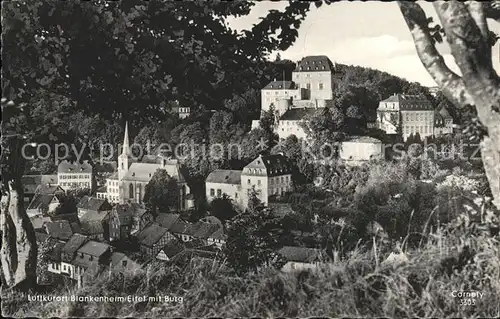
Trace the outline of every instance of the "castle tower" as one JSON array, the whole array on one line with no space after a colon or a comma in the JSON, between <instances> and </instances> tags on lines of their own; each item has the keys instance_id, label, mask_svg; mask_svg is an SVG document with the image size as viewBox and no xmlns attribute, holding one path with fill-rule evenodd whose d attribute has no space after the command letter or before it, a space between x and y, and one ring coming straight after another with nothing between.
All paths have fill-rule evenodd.
<instances>
[{"instance_id":1,"label":"castle tower","mask_svg":"<svg viewBox=\"0 0 500 319\"><path fill-rule=\"evenodd\" d=\"M118 161L118 177L120 181L121 181L127 172L131 163L130 162L130 157L131 155L129 142L128 127L128 122L126 122L124 137L124 143L123 141L122 152L120 156L119 154Z\"/></svg>"}]
</instances>

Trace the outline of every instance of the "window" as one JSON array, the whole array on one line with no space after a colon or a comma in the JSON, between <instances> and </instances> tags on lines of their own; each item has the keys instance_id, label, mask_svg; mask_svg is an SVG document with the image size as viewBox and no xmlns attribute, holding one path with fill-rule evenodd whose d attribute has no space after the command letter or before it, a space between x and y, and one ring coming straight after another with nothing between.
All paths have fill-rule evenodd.
<instances>
[{"instance_id":1,"label":"window","mask_svg":"<svg viewBox=\"0 0 500 319\"><path fill-rule=\"evenodd\" d=\"M261 186L259 185L261 185L261 181L260 179L257 181L257 185Z\"/></svg>"},{"instance_id":2,"label":"window","mask_svg":"<svg viewBox=\"0 0 500 319\"><path fill-rule=\"evenodd\" d=\"M252 184L251 183L250 179L248 179L247 182L248 185Z\"/></svg>"},{"instance_id":3,"label":"window","mask_svg":"<svg viewBox=\"0 0 500 319\"><path fill-rule=\"evenodd\" d=\"M62 267L63 271L66 271L66 265L63 265L63 269Z\"/></svg>"},{"instance_id":4,"label":"window","mask_svg":"<svg viewBox=\"0 0 500 319\"><path fill-rule=\"evenodd\" d=\"M319 90L323 90L324 86L323 83L319 83Z\"/></svg>"},{"instance_id":5,"label":"window","mask_svg":"<svg viewBox=\"0 0 500 319\"><path fill-rule=\"evenodd\" d=\"M217 189L217 197L221 197L222 195L221 189Z\"/></svg>"},{"instance_id":6,"label":"window","mask_svg":"<svg viewBox=\"0 0 500 319\"><path fill-rule=\"evenodd\" d=\"M308 82L306 85L306 88L310 90L311 86L310 82L309 84Z\"/></svg>"},{"instance_id":7,"label":"window","mask_svg":"<svg viewBox=\"0 0 500 319\"><path fill-rule=\"evenodd\" d=\"M134 198L134 190L133 185L131 182L129 185L129 198Z\"/></svg>"},{"instance_id":8,"label":"window","mask_svg":"<svg viewBox=\"0 0 500 319\"><path fill-rule=\"evenodd\" d=\"M210 195L211 197L215 196L215 191L212 187L210 190Z\"/></svg>"}]
</instances>

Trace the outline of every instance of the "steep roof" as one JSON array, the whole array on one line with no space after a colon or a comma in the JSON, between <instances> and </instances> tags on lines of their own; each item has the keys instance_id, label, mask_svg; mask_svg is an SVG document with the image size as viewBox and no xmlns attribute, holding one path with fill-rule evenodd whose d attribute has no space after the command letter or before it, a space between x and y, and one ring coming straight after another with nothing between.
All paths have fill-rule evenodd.
<instances>
[{"instance_id":1,"label":"steep roof","mask_svg":"<svg viewBox=\"0 0 500 319\"><path fill-rule=\"evenodd\" d=\"M79 221L78 215L76 212L72 212L70 213L66 213L60 214L50 217L51 219L51 221L58 221L65 220L69 221L72 225L75 223L77 223L78 225ZM74 229L73 229L74 231L76 230Z\"/></svg>"},{"instance_id":2,"label":"steep roof","mask_svg":"<svg viewBox=\"0 0 500 319\"><path fill-rule=\"evenodd\" d=\"M242 171L240 170L213 170L208 176L206 180L206 182L212 183L216 183L233 184L240 185L241 183L241 175Z\"/></svg>"},{"instance_id":3,"label":"steep roof","mask_svg":"<svg viewBox=\"0 0 500 319\"><path fill-rule=\"evenodd\" d=\"M168 229L178 220L180 216L179 214L161 213L160 213L156 219L156 222L161 226Z\"/></svg>"},{"instance_id":4,"label":"steep roof","mask_svg":"<svg viewBox=\"0 0 500 319\"><path fill-rule=\"evenodd\" d=\"M104 226L102 222L98 221L82 221L81 226L81 232L86 235L94 235L103 234L104 232Z\"/></svg>"},{"instance_id":5,"label":"steep roof","mask_svg":"<svg viewBox=\"0 0 500 319\"><path fill-rule=\"evenodd\" d=\"M180 240L174 239L170 239L165 246L161 249L169 259L173 257L181 252L185 249L181 242L178 241Z\"/></svg>"},{"instance_id":6,"label":"steep roof","mask_svg":"<svg viewBox=\"0 0 500 319\"><path fill-rule=\"evenodd\" d=\"M113 207L113 213L117 215L118 219L122 225L128 225L132 223L132 218L134 214L134 206L133 206L129 204L119 204Z\"/></svg>"},{"instance_id":7,"label":"steep roof","mask_svg":"<svg viewBox=\"0 0 500 319\"><path fill-rule=\"evenodd\" d=\"M58 185L50 184L41 184L36 188L35 192L36 194L53 195L59 193L64 193L64 190Z\"/></svg>"},{"instance_id":8,"label":"steep roof","mask_svg":"<svg viewBox=\"0 0 500 319\"><path fill-rule=\"evenodd\" d=\"M77 208L89 210L97 211L101 209L107 202L107 200L105 199L101 199L94 197L88 196L84 196L79 202L77 206Z\"/></svg>"},{"instance_id":9,"label":"steep roof","mask_svg":"<svg viewBox=\"0 0 500 319\"><path fill-rule=\"evenodd\" d=\"M71 227L70 222L66 220L61 220L59 221L54 221L46 223L45 226L47 233L50 237L62 240L67 240L73 235L73 231Z\"/></svg>"},{"instance_id":10,"label":"steep roof","mask_svg":"<svg viewBox=\"0 0 500 319\"><path fill-rule=\"evenodd\" d=\"M71 261L74 257L74 256L78 249L84 245L88 239L88 237L80 234L73 234L66 244L64 246L61 251L67 255L63 255L63 261L67 262L71 262ZM71 258L66 258L69 257Z\"/></svg>"},{"instance_id":11,"label":"steep roof","mask_svg":"<svg viewBox=\"0 0 500 319\"><path fill-rule=\"evenodd\" d=\"M400 110L414 111L425 110L432 110L435 108L430 101L423 95L396 94L395 94L386 99L381 101L381 103L388 102L399 103Z\"/></svg>"},{"instance_id":12,"label":"steep roof","mask_svg":"<svg viewBox=\"0 0 500 319\"><path fill-rule=\"evenodd\" d=\"M40 209L44 211L48 209L50 203L54 200L58 200L56 195L52 194L35 194L35 195L29 204L27 209L31 210L32 209Z\"/></svg>"},{"instance_id":13,"label":"steep roof","mask_svg":"<svg viewBox=\"0 0 500 319\"><path fill-rule=\"evenodd\" d=\"M321 255L321 250L312 248L299 247L291 246L285 246L278 251L287 261L302 262L307 263L316 261Z\"/></svg>"},{"instance_id":14,"label":"steep roof","mask_svg":"<svg viewBox=\"0 0 500 319\"><path fill-rule=\"evenodd\" d=\"M21 180L24 188L24 193L27 194L34 194L39 185L57 185L58 183L57 175L23 175Z\"/></svg>"},{"instance_id":15,"label":"steep roof","mask_svg":"<svg viewBox=\"0 0 500 319\"><path fill-rule=\"evenodd\" d=\"M171 231L173 233L182 234L186 234L186 233L190 226L190 224L186 222L181 219L178 219L170 226L169 231Z\"/></svg>"},{"instance_id":16,"label":"steep roof","mask_svg":"<svg viewBox=\"0 0 500 319\"><path fill-rule=\"evenodd\" d=\"M265 168L267 172L268 177L278 176L288 174L290 174L292 169L291 164L287 158L283 154L263 155L262 154L254 160L244 168Z\"/></svg>"},{"instance_id":17,"label":"steep roof","mask_svg":"<svg viewBox=\"0 0 500 319\"><path fill-rule=\"evenodd\" d=\"M103 243L91 240L86 243L76 251L79 253L82 253L96 257L100 257L102 255L109 249L110 249L110 245Z\"/></svg>"},{"instance_id":18,"label":"steep roof","mask_svg":"<svg viewBox=\"0 0 500 319\"><path fill-rule=\"evenodd\" d=\"M123 179L127 181L136 181L149 182L153 176L156 171L161 167L160 164L150 163L132 163L129 169L125 175Z\"/></svg>"},{"instance_id":19,"label":"steep roof","mask_svg":"<svg viewBox=\"0 0 500 319\"><path fill-rule=\"evenodd\" d=\"M52 261L56 262L60 262L61 260L61 254L62 250L65 245L65 243L60 242L56 242L48 251L48 258Z\"/></svg>"},{"instance_id":20,"label":"steep roof","mask_svg":"<svg viewBox=\"0 0 500 319\"><path fill-rule=\"evenodd\" d=\"M149 182L154 174L158 169L165 169L169 176L170 176L178 180L177 181L182 183L186 181L185 177L177 161L170 159L160 158L160 162L164 160L165 162L165 166L160 163L132 163L123 179L127 181L134 181Z\"/></svg>"},{"instance_id":21,"label":"steep roof","mask_svg":"<svg viewBox=\"0 0 500 319\"><path fill-rule=\"evenodd\" d=\"M210 237L210 235L220 229L219 225L202 222L198 222L196 223L191 225L187 230L187 234L188 234L196 238L202 239L206 239Z\"/></svg>"},{"instance_id":22,"label":"steep roof","mask_svg":"<svg viewBox=\"0 0 500 319\"><path fill-rule=\"evenodd\" d=\"M324 108L291 108L286 111L280 118L281 121L298 121L302 120L307 117L312 116L317 112L320 111L324 110Z\"/></svg>"},{"instance_id":23,"label":"steep roof","mask_svg":"<svg viewBox=\"0 0 500 319\"><path fill-rule=\"evenodd\" d=\"M269 90L286 89L290 90L298 88L297 87L297 85L292 81L280 81L274 80L264 87L263 90Z\"/></svg>"},{"instance_id":24,"label":"steep roof","mask_svg":"<svg viewBox=\"0 0 500 319\"><path fill-rule=\"evenodd\" d=\"M100 211L90 210L82 216L80 220L82 223L87 222L101 222L107 218L108 218L109 212L107 211Z\"/></svg>"},{"instance_id":25,"label":"steep roof","mask_svg":"<svg viewBox=\"0 0 500 319\"><path fill-rule=\"evenodd\" d=\"M35 230L39 229L43 229L46 222L51 222L51 221L50 217L45 217L41 215L38 215L31 217L30 220Z\"/></svg>"},{"instance_id":26,"label":"steep roof","mask_svg":"<svg viewBox=\"0 0 500 319\"><path fill-rule=\"evenodd\" d=\"M307 56L303 58L297 64L297 66L294 72L311 72L318 71L316 72L334 71L335 67L331 60L327 56L323 55L316 56Z\"/></svg>"},{"instance_id":27,"label":"steep roof","mask_svg":"<svg viewBox=\"0 0 500 319\"><path fill-rule=\"evenodd\" d=\"M138 263L131 259L125 254L120 252L113 252L111 255L110 260L111 268L114 270L119 269L124 270L126 269L130 270L139 268L140 266ZM121 263L126 260L126 264L125 266Z\"/></svg>"},{"instance_id":28,"label":"steep roof","mask_svg":"<svg viewBox=\"0 0 500 319\"><path fill-rule=\"evenodd\" d=\"M168 230L167 228L162 227L157 223L152 223L136 235L137 239L140 244L150 247L152 246L160 240L165 234Z\"/></svg>"},{"instance_id":29,"label":"steep roof","mask_svg":"<svg viewBox=\"0 0 500 319\"><path fill-rule=\"evenodd\" d=\"M58 168L58 173L84 173L91 174L92 172L92 168L91 164L87 161L85 161L82 163L74 162L70 162L66 160L64 160L59 163Z\"/></svg>"},{"instance_id":30,"label":"steep roof","mask_svg":"<svg viewBox=\"0 0 500 319\"><path fill-rule=\"evenodd\" d=\"M446 107L442 106L444 107L441 107L438 111L439 114L445 119L452 119L452 117L446 108Z\"/></svg>"}]
</instances>

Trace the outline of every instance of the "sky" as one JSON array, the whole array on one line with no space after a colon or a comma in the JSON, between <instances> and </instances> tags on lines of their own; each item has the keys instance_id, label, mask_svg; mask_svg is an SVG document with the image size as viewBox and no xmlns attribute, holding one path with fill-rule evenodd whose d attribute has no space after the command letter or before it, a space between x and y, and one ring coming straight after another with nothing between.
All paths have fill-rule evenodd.
<instances>
[{"instance_id":1,"label":"sky","mask_svg":"<svg viewBox=\"0 0 500 319\"><path fill-rule=\"evenodd\" d=\"M424 68L417 55L411 35L396 2L380 2L376 1L360 2L343 1L327 5L322 5L318 10L313 4L306 18L299 29L299 35L294 45L284 52L280 52L282 59L289 59L295 62L308 55L327 55L333 62L368 67L384 71L403 78L413 82L418 82L426 86L435 86L436 84ZM274 2L264 1L256 4L248 16L228 19L229 26L237 30L249 29L256 23L272 9L283 10L287 5L289 1ZM453 59L447 43L438 44L438 48L450 69L460 74L459 70ZM428 16L432 16L435 22L439 21L431 3L425 2L419 2ZM500 61L499 42L493 49L493 64L498 73L500 69ZM500 24L494 21L489 21L490 29L500 35Z\"/></svg>"}]
</instances>

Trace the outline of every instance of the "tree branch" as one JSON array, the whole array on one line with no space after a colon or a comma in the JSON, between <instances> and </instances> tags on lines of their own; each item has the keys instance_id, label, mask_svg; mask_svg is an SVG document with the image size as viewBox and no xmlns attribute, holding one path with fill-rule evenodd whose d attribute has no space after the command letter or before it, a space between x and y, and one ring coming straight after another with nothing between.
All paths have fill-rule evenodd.
<instances>
[{"instance_id":1,"label":"tree branch","mask_svg":"<svg viewBox=\"0 0 500 319\"><path fill-rule=\"evenodd\" d=\"M473 4L471 8L476 19L478 19L481 26L478 26L465 4L457 1L436 1L434 6L439 17L446 34L446 39L450 46L452 54L463 75L464 80L469 79L479 80L479 77L496 78L496 74L493 70L491 56L491 48L486 37L482 37L482 32L480 28L487 28L484 19L484 14L480 4Z\"/></svg>"},{"instance_id":2,"label":"tree branch","mask_svg":"<svg viewBox=\"0 0 500 319\"><path fill-rule=\"evenodd\" d=\"M462 107L468 104L473 105L473 101L470 95L467 91L464 83L460 77L448 68L443 58L437 50L428 28L428 20L422 8L416 3L404 1L398 1L398 4L414 40L417 53L424 66L437 84L443 89L443 94L458 107Z\"/></svg>"},{"instance_id":3,"label":"tree branch","mask_svg":"<svg viewBox=\"0 0 500 319\"><path fill-rule=\"evenodd\" d=\"M488 2L484 3L484 11L487 19L488 18L493 19L497 21L498 22L500 22L500 1L490 1L492 2Z\"/></svg>"},{"instance_id":4,"label":"tree branch","mask_svg":"<svg viewBox=\"0 0 500 319\"><path fill-rule=\"evenodd\" d=\"M469 1L465 3L467 4L466 5L470 15L475 22L479 29L484 41L489 43L489 29L486 20L486 16L484 11L484 7L485 7L483 2L473 1Z\"/></svg>"}]
</instances>

